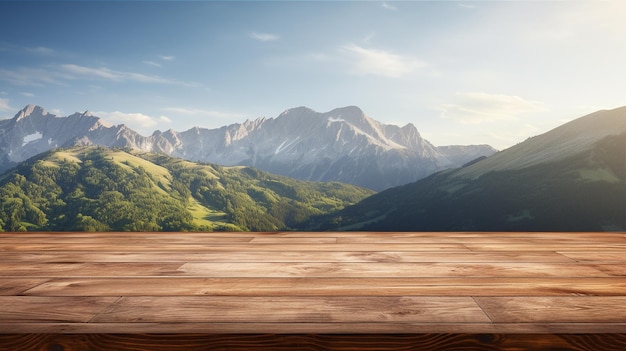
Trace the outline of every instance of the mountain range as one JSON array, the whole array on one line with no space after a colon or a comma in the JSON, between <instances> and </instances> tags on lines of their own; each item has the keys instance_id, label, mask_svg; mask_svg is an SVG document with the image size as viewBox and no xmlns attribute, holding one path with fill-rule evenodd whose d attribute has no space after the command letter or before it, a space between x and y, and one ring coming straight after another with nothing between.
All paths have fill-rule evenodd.
<instances>
[{"instance_id":1,"label":"mountain range","mask_svg":"<svg viewBox=\"0 0 626 351\"><path fill-rule=\"evenodd\" d=\"M340 109L332 114L319 114L303 108L288 111L277 119L263 119L213 130L195 128L179 134L170 131L145 138L123 126L110 126L87 113L63 117L50 116L41 108L30 106L11 120L0 121L4 162L18 164L0 176L0 230L137 230L351 230L384 231L626 231L626 107L600 111L584 116L487 157L480 157L459 167L439 171L417 181L378 192L337 182L309 182L264 172L253 167L195 163L168 156L163 152L148 152L129 147L128 139L148 149L162 134L183 136L192 151L217 149L216 155L255 155L251 150L273 155L269 160L289 162L291 154L314 158L323 156L309 145L296 146L302 137L323 138L330 128L341 141L343 135L360 136L344 140L360 151L358 140L369 148L380 151L379 157L384 158L385 150L398 150L403 129L410 130L415 128L384 127L371 121L361 124L379 127L371 130L356 129L355 108ZM249 138L248 150L234 147L233 139L244 140L257 132L272 141L272 135L279 135L276 148L262 149ZM312 117L324 121L325 128L311 136L305 132L323 124ZM230 143L201 135L211 134L232 138ZM437 156L438 149L422 140L423 147ZM290 133L268 133L281 127ZM162 141L161 147L178 144ZM290 113L311 118L296 119ZM207 140L223 148L203 144ZM100 147L93 144L113 145L118 147ZM58 145L87 145L62 148ZM286 134L300 138L282 139ZM185 147L171 149L182 153ZM325 149L332 156L333 149Z\"/></svg>"},{"instance_id":2,"label":"mountain range","mask_svg":"<svg viewBox=\"0 0 626 351\"><path fill-rule=\"evenodd\" d=\"M599 111L577 119L490 156L457 169L445 170L413 183L385 190L339 212L316 220L315 229L331 230L450 231L626 231L626 106L616 109Z\"/></svg>"},{"instance_id":3,"label":"mountain range","mask_svg":"<svg viewBox=\"0 0 626 351\"><path fill-rule=\"evenodd\" d=\"M497 151L488 145L469 145L435 146L423 138L412 123L402 127L380 123L364 114L358 107L348 106L321 114L303 106L287 110L275 118L260 118L213 129L196 127L182 132L170 130L164 132L156 131L150 136L143 136L124 125L112 125L88 112L62 117L49 113L39 106L28 105L11 119L0 120L0 172L6 171L24 160L54 148L93 145L124 148L159 153L192 161L214 163L227 166L252 166L261 170L302 180L321 181L337 181L369 188L377 191L419 180L435 172L460 166L477 158L492 155Z\"/></svg>"}]
</instances>

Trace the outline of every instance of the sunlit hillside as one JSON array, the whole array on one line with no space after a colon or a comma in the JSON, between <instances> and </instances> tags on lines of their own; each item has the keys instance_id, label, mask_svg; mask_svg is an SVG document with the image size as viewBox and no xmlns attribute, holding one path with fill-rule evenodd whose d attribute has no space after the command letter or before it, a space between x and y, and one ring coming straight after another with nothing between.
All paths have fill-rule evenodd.
<instances>
[{"instance_id":1,"label":"sunlit hillside","mask_svg":"<svg viewBox=\"0 0 626 351\"><path fill-rule=\"evenodd\" d=\"M300 181L263 172L247 167L224 167L208 164L198 164L161 155L100 147L79 147L48 152L23 163L3 176L0 182L0 229L7 231L39 230L72 231L220 231L249 230L260 231L287 230L307 221L311 216L333 212L373 194L371 190L338 183L321 183Z\"/></svg>"}]
</instances>

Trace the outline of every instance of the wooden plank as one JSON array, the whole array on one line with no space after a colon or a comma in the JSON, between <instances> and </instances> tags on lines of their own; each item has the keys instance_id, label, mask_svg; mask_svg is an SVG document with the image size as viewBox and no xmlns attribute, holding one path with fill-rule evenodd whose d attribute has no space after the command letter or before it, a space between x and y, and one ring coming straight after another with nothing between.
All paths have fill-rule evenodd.
<instances>
[{"instance_id":1,"label":"wooden plank","mask_svg":"<svg viewBox=\"0 0 626 351\"><path fill-rule=\"evenodd\" d=\"M622 233L393 233L304 233L280 232L276 233L210 233L73 233L66 234L20 233L0 234L0 293L19 300L0 300L0 306L13 305L0 320L0 333L88 332L99 333L230 333L253 332L276 333L446 333L451 331L473 333L626 333L626 282L623 278L626 247L626 235ZM91 319L78 315L81 303L87 304L88 299L104 299L90 305ZM11 318L25 311L24 320Z\"/></svg>"},{"instance_id":2,"label":"wooden plank","mask_svg":"<svg viewBox=\"0 0 626 351\"><path fill-rule=\"evenodd\" d=\"M612 276L622 276L622 277L626 276L626 265L622 264L594 264L591 266Z\"/></svg>"},{"instance_id":3,"label":"wooden plank","mask_svg":"<svg viewBox=\"0 0 626 351\"><path fill-rule=\"evenodd\" d=\"M175 253L163 251L126 252L62 251L27 251L5 252L0 255L0 262L61 263L97 262L179 262L183 260L189 262L432 262L462 262L466 263L477 262L491 263L504 262L551 262L574 263L575 260L558 253L547 251L509 252L481 252L455 251L440 252L414 251L306 251L212 251L208 249L200 251L180 251Z\"/></svg>"},{"instance_id":4,"label":"wooden plank","mask_svg":"<svg viewBox=\"0 0 626 351\"><path fill-rule=\"evenodd\" d=\"M548 245L559 245L568 244L582 245L591 243L599 243L618 244L625 245L626 239L620 236L601 236L585 238L559 237L540 237L536 236L532 237L488 236L430 236L426 237L420 236L408 236L388 235L386 236L340 236L336 238L337 243L452 243L475 244L525 244ZM266 238L276 240L285 238ZM325 237L318 237L322 239Z\"/></svg>"},{"instance_id":5,"label":"wooden plank","mask_svg":"<svg viewBox=\"0 0 626 351\"><path fill-rule=\"evenodd\" d=\"M288 237L309 237L318 236L323 237L332 234L333 237L342 238L375 238L384 239L388 237L423 238L521 238L558 239L562 238L570 240L577 240L581 239L589 241L599 238L618 239L626 240L626 233L608 232L350 232L342 232L338 231L328 232L285 232L273 233L270 235ZM255 232L254 235L264 235L267 233L261 233Z\"/></svg>"},{"instance_id":6,"label":"wooden plank","mask_svg":"<svg viewBox=\"0 0 626 351\"><path fill-rule=\"evenodd\" d=\"M519 243L520 244L513 243L509 244L505 243L496 244L484 243L470 243L464 244L468 249L475 252L494 251L559 251L587 251L591 250L598 251L606 251L626 250L626 243L597 243L593 242L587 243L568 243L566 242L561 244L547 244Z\"/></svg>"},{"instance_id":7,"label":"wooden plank","mask_svg":"<svg viewBox=\"0 0 626 351\"><path fill-rule=\"evenodd\" d=\"M273 278L282 277L410 277L471 276L516 277L566 276L571 277L600 277L609 275L594 268L575 264L545 263L512 263L508 262L498 263L370 263L279 263L257 262L239 262L235 264L227 262L193 262L182 265L179 269L180 275L212 277L269 277Z\"/></svg>"},{"instance_id":8,"label":"wooden plank","mask_svg":"<svg viewBox=\"0 0 626 351\"><path fill-rule=\"evenodd\" d=\"M474 236L481 236L490 235L499 236L503 233L482 233L460 232L368 232L346 231L320 232L310 232L299 231L295 232L284 232L276 233L275 236L286 237L324 237L330 235L337 238L378 238L382 240L388 237L403 238L452 238ZM521 233L511 233L517 235Z\"/></svg>"},{"instance_id":9,"label":"wooden plank","mask_svg":"<svg viewBox=\"0 0 626 351\"><path fill-rule=\"evenodd\" d=\"M622 244L626 244L626 238L622 235L617 235L611 234L607 235L603 235L596 233L588 233L583 236L577 236L569 235L566 233L560 233L560 235L546 235L540 234L532 236L527 236L513 237L504 235L495 237L486 235L484 236L458 237L457 240L461 240L465 243L490 243L494 244L509 243L527 243L556 245L561 244L570 244L609 243Z\"/></svg>"},{"instance_id":10,"label":"wooden plank","mask_svg":"<svg viewBox=\"0 0 626 351\"><path fill-rule=\"evenodd\" d=\"M339 297L299 297L295 296L277 297L202 296L164 297L150 297L124 297L94 317L92 321L96 323L152 322L207 323L248 323L252 322L277 323L350 323L361 322L365 323L398 322L454 322L458 323L481 322L490 322L472 298L462 297Z\"/></svg>"},{"instance_id":11,"label":"wooden plank","mask_svg":"<svg viewBox=\"0 0 626 351\"><path fill-rule=\"evenodd\" d=\"M461 251L470 252L463 244L420 243L416 244L317 244L280 244L214 244L210 242L180 245L167 245L157 242L146 241L141 243L122 246L111 244L87 243L78 243L66 245L48 243L0 244L0 252L37 251L87 251L130 252L163 251L173 252L182 251L200 251L204 250L219 251L299 251L305 249L309 251L370 251L374 250L387 251ZM534 251L531 247L529 249L519 251Z\"/></svg>"},{"instance_id":12,"label":"wooden plank","mask_svg":"<svg viewBox=\"0 0 626 351\"><path fill-rule=\"evenodd\" d=\"M0 296L5 296L18 295L22 293L27 290L31 289L49 280L48 279L26 278L0 278Z\"/></svg>"},{"instance_id":13,"label":"wooden plank","mask_svg":"<svg viewBox=\"0 0 626 351\"><path fill-rule=\"evenodd\" d=\"M107 306L118 300L118 297L50 297L28 296L0 296L0 321L4 323L33 322L73 322L84 323L90 321L93 317Z\"/></svg>"},{"instance_id":14,"label":"wooden plank","mask_svg":"<svg viewBox=\"0 0 626 351\"><path fill-rule=\"evenodd\" d=\"M0 277L61 277L84 276L148 276L171 275L181 275L179 269L183 263L113 263L21 263L0 263Z\"/></svg>"},{"instance_id":15,"label":"wooden plank","mask_svg":"<svg viewBox=\"0 0 626 351\"><path fill-rule=\"evenodd\" d=\"M543 335L529 334L464 334L460 333L397 335L374 333L369 335L323 334L246 334L242 335L222 334L170 334L38 334L22 335L18 334L0 335L0 346L8 350L19 349L23 351L55 350L76 351L92 350L97 351L113 350L124 351L145 351L177 350L196 351L217 350L273 350L280 351L285 350L304 349L312 351L325 350L351 351L356 350L377 350L381 351L400 350L426 350L437 351L460 350L525 350L548 351L560 350L579 351L620 351L626 349L626 334L576 334Z\"/></svg>"},{"instance_id":16,"label":"wooden plank","mask_svg":"<svg viewBox=\"0 0 626 351\"><path fill-rule=\"evenodd\" d=\"M617 334L626 334L626 323L471 323L407 323L403 322L367 323L190 323L147 323L143 322L121 323L63 323L49 322L45 323L33 322L26 323L18 322L12 322L8 323L0 321L0 335L10 333L58 333L97 333L136 334L157 333L161 334L174 333L192 333L206 335L210 335L218 333L226 333L239 335L249 333L268 333L281 335L301 333L314 334L344 334L357 335L378 334L382 333L395 335L433 333L443 334L456 333L471 333L475 334L498 333L516 334L523 333L534 333L538 336L557 333L578 334L606 333ZM483 349L474 349L478 351Z\"/></svg>"},{"instance_id":17,"label":"wooden plank","mask_svg":"<svg viewBox=\"0 0 626 351\"><path fill-rule=\"evenodd\" d=\"M626 262L626 250L616 250L612 251L606 250L597 250L593 251L558 251L557 253L576 261L597 262Z\"/></svg>"},{"instance_id":18,"label":"wooden plank","mask_svg":"<svg viewBox=\"0 0 626 351\"><path fill-rule=\"evenodd\" d=\"M210 277L265 277L269 278L292 277L363 277L503 277L601 277L612 275L591 267L571 264L549 263L512 263L508 262L498 263L348 263L326 262L293 263L275 262L227 262L153 263L141 262L137 263L113 262L100 263L0 263L0 277L75 277L110 276L114 277L131 276L187 276Z\"/></svg>"},{"instance_id":19,"label":"wooden plank","mask_svg":"<svg viewBox=\"0 0 626 351\"><path fill-rule=\"evenodd\" d=\"M397 334L420 333L449 333L453 331L459 333L549 333L553 325L543 324L539 325L530 324L458 323L407 323L403 322L367 323L267 323L260 322L240 323L148 323L142 322L120 323L14 323L4 323L0 322L0 339L3 333L110 333L118 334L175 333L196 333L206 335L221 333L235 334L239 335L249 333L265 333L280 334L309 333L320 334L329 333L336 334L340 333L345 334L386 333ZM626 324L603 324L602 329L598 329L598 324L560 324L560 328L575 328L570 329L581 333L598 332L623 332Z\"/></svg>"},{"instance_id":20,"label":"wooden plank","mask_svg":"<svg viewBox=\"0 0 626 351\"><path fill-rule=\"evenodd\" d=\"M252 239L249 243L256 244L333 244L337 243L337 238L331 236L317 237L281 237L257 236Z\"/></svg>"},{"instance_id":21,"label":"wooden plank","mask_svg":"<svg viewBox=\"0 0 626 351\"><path fill-rule=\"evenodd\" d=\"M489 316L494 323L586 323L623 323L626 319L626 296L584 296L576 297L566 296L550 297L546 296L534 297L475 297L476 301Z\"/></svg>"},{"instance_id":22,"label":"wooden plank","mask_svg":"<svg viewBox=\"0 0 626 351\"><path fill-rule=\"evenodd\" d=\"M148 278L71 278L53 279L22 292L23 295L44 296L190 296L198 295L229 296L468 296L547 296L588 295L623 296L626 289L626 280L620 277L604 278L565 278L557 277L541 278L466 277L456 278L445 277L425 278L271 278L219 278L152 277Z\"/></svg>"}]
</instances>

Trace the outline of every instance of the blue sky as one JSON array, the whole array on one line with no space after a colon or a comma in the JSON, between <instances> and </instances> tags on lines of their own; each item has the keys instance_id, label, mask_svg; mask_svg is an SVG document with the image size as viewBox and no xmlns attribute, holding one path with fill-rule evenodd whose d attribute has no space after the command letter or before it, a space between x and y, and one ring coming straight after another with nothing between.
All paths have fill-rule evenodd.
<instances>
[{"instance_id":1,"label":"blue sky","mask_svg":"<svg viewBox=\"0 0 626 351\"><path fill-rule=\"evenodd\" d=\"M306 106L321 112L349 105L359 106L367 115L385 123L404 125L412 122L424 137L436 145L488 143L501 150L587 113L626 105L626 2L616 1L277 1L198 1L188 2L126 1L44 2L16 1L0 2L0 118L9 118L28 103L37 104L60 116L88 110L115 124L124 123L147 136L156 129L181 131L196 126L211 128L261 117L275 117L288 108Z\"/></svg>"}]
</instances>

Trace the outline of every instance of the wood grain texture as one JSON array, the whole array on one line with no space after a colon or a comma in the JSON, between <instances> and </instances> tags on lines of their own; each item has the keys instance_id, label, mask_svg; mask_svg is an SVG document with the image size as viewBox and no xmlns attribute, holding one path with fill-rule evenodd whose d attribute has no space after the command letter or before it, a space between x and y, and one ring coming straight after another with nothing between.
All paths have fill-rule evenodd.
<instances>
[{"instance_id":1,"label":"wood grain texture","mask_svg":"<svg viewBox=\"0 0 626 351\"><path fill-rule=\"evenodd\" d=\"M47 281L47 279L23 278L0 278L0 296L11 296L20 294L24 291L40 285L41 284Z\"/></svg>"},{"instance_id":2,"label":"wood grain texture","mask_svg":"<svg viewBox=\"0 0 626 351\"><path fill-rule=\"evenodd\" d=\"M284 340L302 340L302 349L361 349L376 345L370 335L398 336L390 345L410 348L422 342L434 349L518 349L524 339L512 336L525 333L542 342L526 349L577 350L592 349L590 345L601 341L596 334L608 335L616 341L626 332L626 283L625 276L626 238L625 233L470 233L279 232L273 233L0 233L0 336L4 342L28 342L27 350L48 350L61 347L65 350L94 349L99 341L112 343L114 349L130 348L135 341L150 349L156 334L181 334L180 349L192 349L200 338L215 336L216 349L237 349L240 334L245 334L260 347L280 349ZM62 344L71 339L79 344Z\"/></svg>"},{"instance_id":3,"label":"wood grain texture","mask_svg":"<svg viewBox=\"0 0 626 351\"><path fill-rule=\"evenodd\" d=\"M0 323L1 334L17 333L66 333L89 334L93 333L108 334L128 333L133 334L156 333L160 334L175 333L181 333L214 334L218 333L233 334L251 333L256 334L368 334L376 333L395 334L467 333L476 334L494 333L517 334L523 333L546 334L564 333L571 334L584 334L611 333L626 334L626 323L499 323L435 323L431 322L417 323L397 322L375 323L291 323L287 328L284 323L251 322L247 323L190 323L166 322L95 323L39 322L15 322L13 323Z\"/></svg>"},{"instance_id":4,"label":"wood grain texture","mask_svg":"<svg viewBox=\"0 0 626 351\"><path fill-rule=\"evenodd\" d=\"M609 276L609 274L593 267L574 264L524 263L388 263L363 263L359 264L349 263L282 263L242 262L235 265L227 262L213 263L186 263L178 269L181 275L213 277L257 277L262 276L271 278L278 277L419 277L462 276L527 277L556 276L581 277L595 277Z\"/></svg>"},{"instance_id":5,"label":"wood grain texture","mask_svg":"<svg viewBox=\"0 0 626 351\"><path fill-rule=\"evenodd\" d=\"M4 321L21 322L80 322L82 323L91 321L94 316L119 299L115 297L50 297L28 296L0 296L0 320Z\"/></svg>"},{"instance_id":6,"label":"wood grain texture","mask_svg":"<svg viewBox=\"0 0 626 351\"><path fill-rule=\"evenodd\" d=\"M593 267L612 276L617 276L626 277L626 265L622 264L594 264Z\"/></svg>"},{"instance_id":7,"label":"wood grain texture","mask_svg":"<svg viewBox=\"0 0 626 351\"><path fill-rule=\"evenodd\" d=\"M502 297L475 297L476 301L489 316L494 323L504 322L537 323L576 322L581 323L617 323L626 321L626 296L611 296L607 297L583 296Z\"/></svg>"},{"instance_id":8,"label":"wood grain texture","mask_svg":"<svg viewBox=\"0 0 626 351\"><path fill-rule=\"evenodd\" d=\"M366 350L419 350L442 351L456 350L479 351L504 350L516 351L523 350L550 351L594 351L598 350L619 351L626 349L626 334L592 334L574 335L570 334L548 335L522 334L447 334L396 335L392 334L349 335L321 335L317 334L297 335L251 334L236 335L228 334L199 335L195 334L77 334L5 335L0 335L0 350L97 351L111 350L126 351L155 351L166 350L170 351L243 350Z\"/></svg>"},{"instance_id":9,"label":"wood grain texture","mask_svg":"<svg viewBox=\"0 0 626 351\"><path fill-rule=\"evenodd\" d=\"M25 276L34 277L64 277L87 276L148 276L171 275L180 275L183 273L179 269L185 262L171 263L130 263L126 262L118 263L89 263L78 262L75 263L0 263L0 274L4 277L21 277Z\"/></svg>"},{"instance_id":10,"label":"wood grain texture","mask_svg":"<svg viewBox=\"0 0 626 351\"><path fill-rule=\"evenodd\" d=\"M301 251L305 249L309 251L372 251L372 245L382 251L418 251L437 252L461 251L470 252L463 244L453 243L424 243L406 244L402 243L386 244L318 244L258 244L244 243L212 244L208 239L202 243L177 245L157 240L146 240L145 242L124 244L120 243L114 244L93 243L89 242L60 244L52 243L20 243L2 245L2 251L92 251L103 252L111 250L112 246L119 246L125 252L149 252L158 251L181 252L210 250L211 251L241 251L245 252L252 251ZM529 245L529 250L533 250Z\"/></svg>"},{"instance_id":11,"label":"wood grain texture","mask_svg":"<svg viewBox=\"0 0 626 351\"><path fill-rule=\"evenodd\" d=\"M626 289L626 280L619 277L479 277L438 277L416 278L407 277L393 278L298 278L212 278L180 277L174 281L169 277L144 277L138 278L118 277L108 278L90 277L88 278L58 278L39 283L27 290L22 291L20 295L45 296L191 296L197 295L222 296L442 296L451 295L451 288L456 296L566 296L570 295L581 296L623 296Z\"/></svg>"},{"instance_id":12,"label":"wood grain texture","mask_svg":"<svg viewBox=\"0 0 626 351\"><path fill-rule=\"evenodd\" d=\"M86 251L33 251L3 252L0 256L0 262L63 263L98 262L179 262L183 256L186 262L345 262L396 262L435 263L454 262L463 263L482 262L486 263L495 262L549 262L572 263L578 262L578 258L571 258L559 253L542 251L510 252L484 252L448 251L445 256L438 252L422 251L273 251L241 251L233 250L229 251L208 249L197 251L177 251L175 255L161 248L156 251L134 252L114 252L106 251L102 252ZM619 257L617 252L610 258ZM611 258L610 262L618 261Z\"/></svg>"},{"instance_id":13,"label":"wood grain texture","mask_svg":"<svg viewBox=\"0 0 626 351\"><path fill-rule=\"evenodd\" d=\"M343 297L282 297L187 296L183 297L124 297L111 305L92 319L96 323L153 322L166 322L174 320L179 322L200 323L212 322L221 323L245 323L251 321L261 321L271 323L353 323L418 322L451 323L488 322L488 319L472 298L460 297L418 297L410 296L396 297L382 296L363 297L359 296Z\"/></svg>"},{"instance_id":14,"label":"wood grain texture","mask_svg":"<svg viewBox=\"0 0 626 351\"><path fill-rule=\"evenodd\" d=\"M626 257L623 250L609 251L611 250L602 250L600 251L559 251L558 254L559 254L576 261L599 262L619 262L621 263L626 262Z\"/></svg>"},{"instance_id":15,"label":"wood grain texture","mask_svg":"<svg viewBox=\"0 0 626 351\"><path fill-rule=\"evenodd\" d=\"M601 242L590 241L592 242L582 242L545 243L538 242L516 243L507 244L506 242L498 243L469 243L465 245L469 250L476 252L501 251L527 251L531 250L554 251L587 251L591 250L598 251L604 251L609 250L613 251L618 250L626 250L626 244L623 243Z\"/></svg>"}]
</instances>

